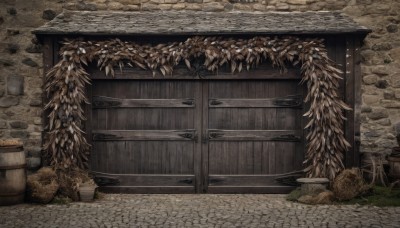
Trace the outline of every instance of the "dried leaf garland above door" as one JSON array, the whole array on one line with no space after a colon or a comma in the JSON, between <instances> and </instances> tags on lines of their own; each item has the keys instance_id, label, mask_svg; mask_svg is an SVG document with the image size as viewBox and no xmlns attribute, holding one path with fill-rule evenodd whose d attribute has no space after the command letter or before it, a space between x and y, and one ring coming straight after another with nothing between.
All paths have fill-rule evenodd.
<instances>
[{"instance_id":1,"label":"dried leaf garland above door","mask_svg":"<svg viewBox=\"0 0 400 228\"><path fill-rule=\"evenodd\" d=\"M125 65L150 70L154 73L159 72L164 75L171 75L175 66L182 62L190 69L194 68L199 59L205 60L201 67L205 70L214 72L224 65L229 65L232 73L255 68L263 62L269 61L276 66L285 69L285 63L290 62L294 65L301 63L302 83L306 83L308 91L305 101L310 103L310 109L303 115L309 117L309 122L306 127L310 131L307 135L307 149L305 161L307 176L312 177L327 177L332 180L344 167L343 162L343 154L351 146L344 137L343 126L344 116L342 111L351 109L338 97L338 90L341 71L335 67L335 63L329 59L322 39L307 39L291 36L284 37L256 37L249 39L230 39L219 37L192 37L183 42L176 42L154 45L142 45L132 42L125 42L117 39L98 41L68 40L64 42L60 52L62 60L53 67L46 75L46 90L49 100L45 108L50 111L49 119L49 131L45 147L52 165L66 167L77 166L82 168L86 166L90 148L80 127L85 118L81 105L87 101L85 93L85 85L90 83L89 76L83 66L93 62L108 75L114 76L114 67L118 67L122 70Z\"/></svg>"}]
</instances>

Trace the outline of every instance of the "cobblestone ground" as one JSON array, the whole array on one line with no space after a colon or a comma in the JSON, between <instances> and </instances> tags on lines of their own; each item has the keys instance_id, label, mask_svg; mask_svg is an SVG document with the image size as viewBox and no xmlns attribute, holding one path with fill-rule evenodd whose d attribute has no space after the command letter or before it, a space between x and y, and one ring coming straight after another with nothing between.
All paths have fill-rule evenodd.
<instances>
[{"instance_id":1,"label":"cobblestone ground","mask_svg":"<svg viewBox=\"0 0 400 228\"><path fill-rule=\"evenodd\" d=\"M400 207L377 208L379 207L353 205L349 206L337 205L309 206L286 201L283 195L106 195L103 200L98 200L92 203L73 203L66 205L36 205L26 204L4 207L0 207L0 228L17 227L159 227L300 227L400 227Z\"/></svg>"}]
</instances>

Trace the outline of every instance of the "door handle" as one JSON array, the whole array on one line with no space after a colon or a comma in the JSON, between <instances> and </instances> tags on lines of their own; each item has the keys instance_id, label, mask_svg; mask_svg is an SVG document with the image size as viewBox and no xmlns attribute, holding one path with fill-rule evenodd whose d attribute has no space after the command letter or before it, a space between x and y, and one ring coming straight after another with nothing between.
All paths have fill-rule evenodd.
<instances>
[{"instance_id":1,"label":"door handle","mask_svg":"<svg viewBox=\"0 0 400 228\"><path fill-rule=\"evenodd\" d=\"M189 105L189 106L193 106L194 104L194 100L192 99L188 99L184 101L183 100L182 104Z\"/></svg>"},{"instance_id":2,"label":"door handle","mask_svg":"<svg viewBox=\"0 0 400 228\"><path fill-rule=\"evenodd\" d=\"M211 99L213 100L210 100L209 104L214 106L217 105L218 105L222 104L222 102L215 99Z\"/></svg>"},{"instance_id":3,"label":"door handle","mask_svg":"<svg viewBox=\"0 0 400 228\"><path fill-rule=\"evenodd\" d=\"M277 106L284 107L293 107L300 106L302 104L301 97L302 99L301 95L293 95L289 96L281 98L277 98L273 100L273 104Z\"/></svg>"},{"instance_id":4,"label":"door handle","mask_svg":"<svg viewBox=\"0 0 400 228\"><path fill-rule=\"evenodd\" d=\"M189 131L179 134L178 135L183 138L190 139L196 142L198 141L198 136L196 131L192 132L194 131Z\"/></svg>"},{"instance_id":5,"label":"door handle","mask_svg":"<svg viewBox=\"0 0 400 228\"><path fill-rule=\"evenodd\" d=\"M210 132L209 135L208 139L209 138L210 139L219 138L223 136L225 134L218 132Z\"/></svg>"}]
</instances>

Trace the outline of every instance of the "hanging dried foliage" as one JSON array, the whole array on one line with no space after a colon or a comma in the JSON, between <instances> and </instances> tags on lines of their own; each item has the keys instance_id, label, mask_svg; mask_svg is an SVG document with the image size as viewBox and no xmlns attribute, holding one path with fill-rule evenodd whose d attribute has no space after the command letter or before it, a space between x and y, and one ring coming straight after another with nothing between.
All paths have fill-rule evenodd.
<instances>
[{"instance_id":1,"label":"hanging dried foliage","mask_svg":"<svg viewBox=\"0 0 400 228\"><path fill-rule=\"evenodd\" d=\"M305 101L310 103L310 109L304 114L310 120L306 127L308 131L306 138L308 142L305 161L307 176L312 177L327 177L332 180L344 167L342 161L344 152L351 146L345 139L342 127L344 118L343 111L350 109L338 96L339 79L342 73L329 58L322 39L303 39L296 37L256 37L249 39L230 39L218 37L192 37L183 42L177 42L154 45L142 45L132 42L124 42L118 39L99 41L70 40L65 42L60 52L62 60L47 73L46 82L46 90L50 100L46 107L50 112L49 118L50 128L48 140L46 146L49 157L53 165L67 167L74 166L85 167L87 162L89 146L81 129L81 124L85 119L81 105L87 101L84 92L85 85L90 83L89 76L85 70L83 65L93 62L108 75L114 76L114 67L122 68L126 65L151 70L154 76L157 71L164 75L171 75L175 66L182 62L191 70L194 62L204 58L203 68L215 72L220 67L227 64L233 73L254 68L264 61L270 61L274 65L284 69L285 63L290 62L295 65L300 63L302 72L302 83L306 83L308 91Z\"/></svg>"}]
</instances>

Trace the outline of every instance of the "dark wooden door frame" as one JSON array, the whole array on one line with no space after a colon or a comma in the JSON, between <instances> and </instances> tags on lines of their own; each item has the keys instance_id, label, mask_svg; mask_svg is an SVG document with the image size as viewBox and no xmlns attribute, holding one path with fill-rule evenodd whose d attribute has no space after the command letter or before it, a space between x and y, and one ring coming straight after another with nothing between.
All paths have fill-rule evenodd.
<instances>
[{"instance_id":1,"label":"dark wooden door frame","mask_svg":"<svg viewBox=\"0 0 400 228\"><path fill-rule=\"evenodd\" d=\"M331 59L340 64L344 74L344 79L341 83L341 93L345 102L349 104L355 111L346 111L347 120L344 126L346 138L352 146L345 156L345 166L350 167L359 166L360 162L360 155L359 151L360 143L360 117L361 95L361 88L360 50L362 43L362 36L339 35L335 36L324 37L327 43L328 53ZM44 48L44 56L43 60L44 66L44 74L61 59L58 54L60 47L60 42L64 38L59 36L47 36L43 38ZM124 69L124 72L120 74L117 70L117 78L105 77L104 73L97 70L93 71L94 75L93 79L97 78L113 80L118 79L140 79L138 78L126 76L130 74L132 75L129 69ZM259 74L252 70L251 74L243 74L231 79L269 79L268 74ZM48 122L47 113L46 109L43 113L44 132L46 130L46 126ZM215 77L215 79L230 80L224 74ZM91 141L91 132L87 130L87 139L90 144ZM162 77L158 76L154 79L177 79L173 77ZM92 119L88 118L84 125L86 130ZM194 155L203 159L208 159L208 157L198 153ZM47 103L47 95L43 92L43 104ZM202 182L196 183L196 190L200 184L206 183L205 176ZM281 75L276 75L272 78L279 79L286 79ZM192 80L201 78L195 77L186 77L180 79L187 79ZM148 79L152 80L151 73L145 73L141 76L148 75ZM201 172L205 167L197 167L197 173ZM90 104L84 107L88 114L90 108ZM87 85L87 92L89 98L90 90L91 86ZM198 143L197 150L203 147L202 143ZM45 134L43 134L43 143L45 140Z\"/></svg>"}]
</instances>

